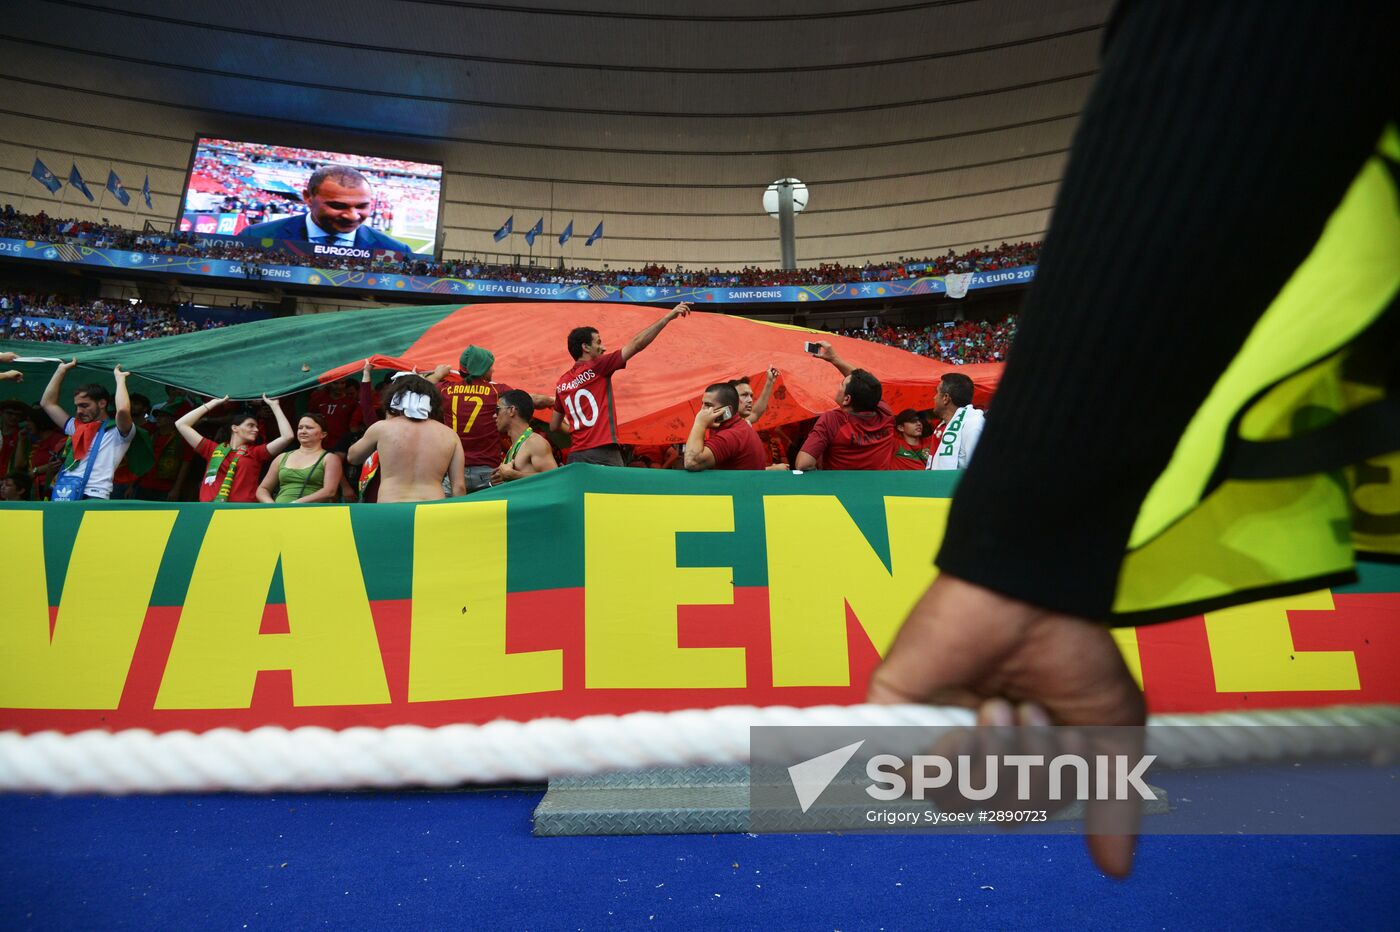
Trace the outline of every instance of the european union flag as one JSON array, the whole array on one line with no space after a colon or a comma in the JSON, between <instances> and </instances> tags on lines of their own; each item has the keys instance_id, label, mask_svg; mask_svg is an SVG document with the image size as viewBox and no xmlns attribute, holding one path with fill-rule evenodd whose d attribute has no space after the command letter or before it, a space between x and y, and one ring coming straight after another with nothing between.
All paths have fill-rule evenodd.
<instances>
[{"instance_id":1,"label":"european union flag","mask_svg":"<svg viewBox=\"0 0 1400 932\"><path fill-rule=\"evenodd\" d=\"M87 186L78 169L75 161L71 169L68 181L69 185L77 189L91 202L95 200L94 196Z\"/></svg>"},{"instance_id":2,"label":"european union flag","mask_svg":"<svg viewBox=\"0 0 1400 932\"><path fill-rule=\"evenodd\" d=\"M512 232L513 222L513 215L511 215L499 229L494 233L494 241L499 242Z\"/></svg>"},{"instance_id":3,"label":"european union flag","mask_svg":"<svg viewBox=\"0 0 1400 932\"><path fill-rule=\"evenodd\" d=\"M596 228L586 241L585 246L590 246L603 237L603 222L601 220Z\"/></svg>"},{"instance_id":4,"label":"european union flag","mask_svg":"<svg viewBox=\"0 0 1400 932\"><path fill-rule=\"evenodd\" d=\"M36 157L31 173L32 177L52 193L57 193L62 188L62 183L41 160Z\"/></svg>"},{"instance_id":5,"label":"european union flag","mask_svg":"<svg viewBox=\"0 0 1400 932\"><path fill-rule=\"evenodd\" d=\"M129 205L130 199L129 193L125 190L119 177L115 174L114 170L109 169L109 177L107 181L106 188L124 206Z\"/></svg>"},{"instance_id":6,"label":"european union flag","mask_svg":"<svg viewBox=\"0 0 1400 932\"><path fill-rule=\"evenodd\" d=\"M152 203L150 186L149 181L149 176L147 173L143 184L142 193L147 209L152 208Z\"/></svg>"},{"instance_id":7,"label":"european union flag","mask_svg":"<svg viewBox=\"0 0 1400 932\"><path fill-rule=\"evenodd\" d=\"M571 220L559 237L559 244L562 246L573 236L573 221Z\"/></svg>"},{"instance_id":8,"label":"european union flag","mask_svg":"<svg viewBox=\"0 0 1400 932\"><path fill-rule=\"evenodd\" d=\"M533 247L534 239L543 232L543 218L541 217L533 227L525 234L525 238L529 246Z\"/></svg>"}]
</instances>

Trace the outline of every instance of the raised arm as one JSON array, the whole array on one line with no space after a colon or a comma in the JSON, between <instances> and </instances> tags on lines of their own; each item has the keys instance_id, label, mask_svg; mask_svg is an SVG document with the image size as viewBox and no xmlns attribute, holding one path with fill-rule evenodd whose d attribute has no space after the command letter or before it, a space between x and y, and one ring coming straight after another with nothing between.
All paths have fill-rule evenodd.
<instances>
[{"instance_id":1,"label":"raised arm","mask_svg":"<svg viewBox=\"0 0 1400 932\"><path fill-rule=\"evenodd\" d=\"M555 396L548 394L539 394L531 393L531 398L533 406L537 409L552 409L555 403Z\"/></svg>"},{"instance_id":2,"label":"raised arm","mask_svg":"<svg viewBox=\"0 0 1400 932\"><path fill-rule=\"evenodd\" d=\"M683 302L679 304L666 315L631 338L621 351L622 359L626 361L650 345L666 325L679 317L689 316L690 308L688 304Z\"/></svg>"},{"instance_id":3,"label":"raised arm","mask_svg":"<svg viewBox=\"0 0 1400 932\"><path fill-rule=\"evenodd\" d=\"M684 447L684 468L688 471L703 471L714 467L715 463L714 453L704 444L707 429L714 425L717 409L703 408L697 413Z\"/></svg>"},{"instance_id":4,"label":"raised arm","mask_svg":"<svg viewBox=\"0 0 1400 932\"><path fill-rule=\"evenodd\" d=\"M552 414L549 428L551 432L558 432L563 428L564 422L564 414L562 410L555 409Z\"/></svg>"},{"instance_id":5,"label":"raised arm","mask_svg":"<svg viewBox=\"0 0 1400 932\"><path fill-rule=\"evenodd\" d=\"M130 399L127 384L128 372L124 371L119 364L113 369L115 385L115 420L119 434L124 437L129 435L134 423L131 414Z\"/></svg>"},{"instance_id":6,"label":"raised arm","mask_svg":"<svg viewBox=\"0 0 1400 932\"><path fill-rule=\"evenodd\" d=\"M359 388L359 405L361 420L367 427L377 422L380 418L375 406L371 375L372 369L370 361L366 358L362 371L362 376Z\"/></svg>"},{"instance_id":7,"label":"raised arm","mask_svg":"<svg viewBox=\"0 0 1400 932\"><path fill-rule=\"evenodd\" d=\"M64 428L70 416L59 402L59 396L62 384L67 374L77 363L74 357L67 363L60 362L52 376L41 397L40 404L43 410L58 427Z\"/></svg>"},{"instance_id":8,"label":"raised arm","mask_svg":"<svg viewBox=\"0 0 1400 932\"><path fill-rule=\"evenodd\" d=\"M764 386L754 404L753 410L747 419L750 424L756 424L766 411L779 373L779 369L770 366L767 371L767 379Z\"/></svg>"},{"instance_id":9,"label":"raised arm","mask_svg":"<svg viewBox=\"0 0 1400 932\"><path fill-rule=\"evenodd\" d=\"M843 376L849 376L855 367L852 366L840 357L829 342L825 341L816 341L822 347L821 352L817 354L817 358L823 359L834 365Z\"/></svg>"},{"instance_id":10,"label":"raised arm","mask_svg":"<svg viewBox=\"0 0 1400 932\"><path fill-rule=\"evenodd\" d=\"M263 394L262 401L271 409L279 430L279 437L266 443L269 453L276 454L284 451L290 447L294 440L293 430L285 414L282 410L279 400Z\"/></svg>"},{"instance_id":11,"label":"raised arm","mask_svg":"<svg viewBox=\"0 0 1400 932\"><path fill-rule=\"evenodd\" d=\"M177 420L175 426L180 435L190 447L197 449L205 438L195 429L195 425L208 413L229 400L229 396L225 395L221 398L211 400L194 408Z\"/></svg>"}]
</instances>

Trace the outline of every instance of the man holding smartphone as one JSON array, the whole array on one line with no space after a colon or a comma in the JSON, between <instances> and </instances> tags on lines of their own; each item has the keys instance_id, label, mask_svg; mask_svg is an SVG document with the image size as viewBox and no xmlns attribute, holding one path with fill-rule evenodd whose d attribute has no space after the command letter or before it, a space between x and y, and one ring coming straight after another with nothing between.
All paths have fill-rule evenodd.
<instances>
[{"instance_id":1,"label":"man holding smartphone","mask_svg":"<svg viewBox=\"0 0 1400 932\"><path fill-rule=\"evenodd\" d=\"M726 382L709 385L704 393L701 409L697 414L684 448L684 468L688 471L702 471L710 469L739 470L764 470L768 464L765 449L755 430L745 418L738 415L739 397L733 384Z\"/></svg>"},{"instance_id":2,"label":"man holding smartphone","mask_svg":"<svg viewBox=\"0 0 1400 932\"><path fill-rule=\"evenodd\" d=\"M844 377L835 395L838 408L821 413L796 458L794 469L806 471L818 468L832 470L887 470L893 455L895 439L893 412L882 399L882 385L869 371L853 367L838 356L829 342L807 343L807 351L832 364Z\"/></svg>"}]
</instances>

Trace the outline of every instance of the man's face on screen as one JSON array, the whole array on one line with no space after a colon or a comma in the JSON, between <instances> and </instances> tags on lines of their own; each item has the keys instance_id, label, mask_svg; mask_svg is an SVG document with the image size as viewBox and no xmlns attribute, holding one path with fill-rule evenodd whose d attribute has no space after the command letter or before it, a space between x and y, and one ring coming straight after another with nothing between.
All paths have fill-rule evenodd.
<instances>
[{"instance_id":1,"label":"man's face on screen","mask_svg":"<svg viewBox=\"0 0 1400 932\"><path fill-rule=\"evenodd\" d=\"M363 185L345 186L333 178L326 178L316 192L306 191L304 197L314 223L327 232L352 233L371 215L373 196L369 188Z\"/></svg>"}]
</instances>

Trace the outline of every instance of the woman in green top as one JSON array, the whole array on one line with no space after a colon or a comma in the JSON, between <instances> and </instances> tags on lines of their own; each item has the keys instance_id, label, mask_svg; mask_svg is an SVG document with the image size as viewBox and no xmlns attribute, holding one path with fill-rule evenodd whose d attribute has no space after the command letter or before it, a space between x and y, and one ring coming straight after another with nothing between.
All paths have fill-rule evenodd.
<instances>
[{"instance_id":1,"label":"woman in green top","mask_svg":"<svg viewBox=\"0 0 1400 932\"><path fill-rule=\"evenodd\" d=\"M259 501L269 503L313 503L333 500L341 480L342 468L340 459L324 450L323 443L326 433L326 424L323 416L317 413L306 413L299 419L296 432L298 447L279 456L274 460L256 492Z\"/></svg>"}]
</instances>

